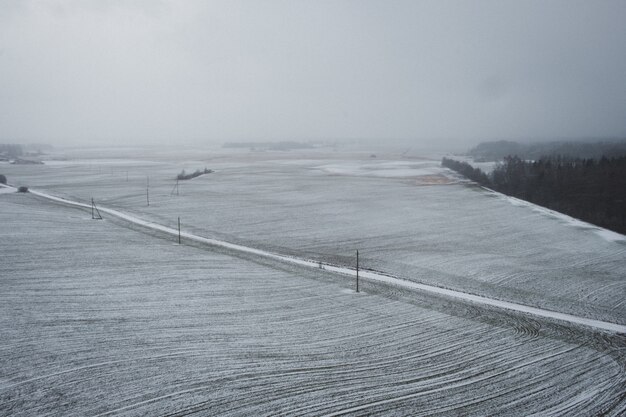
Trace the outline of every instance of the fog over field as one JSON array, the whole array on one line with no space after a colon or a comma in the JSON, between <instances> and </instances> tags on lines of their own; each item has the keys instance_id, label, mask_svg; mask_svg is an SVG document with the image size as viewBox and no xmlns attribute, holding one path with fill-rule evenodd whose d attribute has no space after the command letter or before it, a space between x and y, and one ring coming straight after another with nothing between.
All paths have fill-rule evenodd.
<instances>
[{"instance_id":1,"label":"fog over field","mask_svg":"<svg viewBox=\"0 0 626 417\"><path fill-rule=\"evenodd\" d=\"M0 141L65 145L194 144L219 143L224 141L366 139L387 143L392 139L409 141L415 146L432 145L462 149L485 139L626 138L626 25L626 3L619 0L579 1L412 1L254 1L148 0L116 1L26 0L0 3Z\"/></svg>"},{"instance_id":2,"label":"fog over field","mask_svg":"<svg viewBox=\"0 0 626 417\"><path fill-rule=\"evenodd\" d=\"M268 1L230 0L23 0L0 2L0 416L275 416L626 415L626 235L622 179L626 132L626 2L618 0L481 1L397 0ZM491 157L504 149L534 151L518 158ZM543 149L578 152L565 162L561 153L544 160Z\"/></svg>"}]
</instances>

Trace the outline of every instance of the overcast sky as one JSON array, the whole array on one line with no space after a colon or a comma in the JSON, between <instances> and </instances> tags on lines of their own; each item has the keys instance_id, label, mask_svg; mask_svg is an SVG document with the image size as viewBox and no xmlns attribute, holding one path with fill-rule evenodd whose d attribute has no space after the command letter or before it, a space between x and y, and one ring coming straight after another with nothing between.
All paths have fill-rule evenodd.
<instances>
[{"instance_id":1,"label":"overcast sky","mask_svg":"<svg viewBox=\"0 0 626 417\"><path fill-rule=\"evenodd\" d=\"M472 143L485 139L626 137L626 1L572 0L461 1L315 0L304 1L98 0L0 0L0 142L19 142L144 144L247 140L301 140L335 138L397 138L417 141L455 139Z\"/></svg>"}]
</instances>

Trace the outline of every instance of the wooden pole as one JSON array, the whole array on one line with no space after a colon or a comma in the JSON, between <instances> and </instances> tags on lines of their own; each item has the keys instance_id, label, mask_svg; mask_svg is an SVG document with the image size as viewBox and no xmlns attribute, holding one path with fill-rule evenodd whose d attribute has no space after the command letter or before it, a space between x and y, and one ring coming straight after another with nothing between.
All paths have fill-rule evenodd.
<instances>
[{"instance_id":1,"label":"wooden pole","mask_svg":"<svg viewBox=\"0 0 626 417\"><path fill-rule=\"evenodd\" d=\"M356 254L356 292L359 293L359 252L357 249Z\"/></svg>"},{"instance_id":2,"label":"wooden pole","mask_svg":"<svg viewBox=\"0 0 626 417\"><path fill-rule=\"evenodd\" d=\"M181 244L181 236L180 221L180 217L178 217L178 243Z\"/></svg>"},{"instance_id":3,"label":"wooden pole","mask_svg":"<svg viewBox=\"0 0 626 417\"><path fill-rule=\"evenodd\" d=\"M147 206L149 206L149 177L147 177L147 181L146 194L147 202Z\"/></svg>"},{"instance_id":4,"label":"wooden pole","mask_svg":"<svg viewBox=\"0 0 626 417\"><path fill-rule=\"evenodd\" d=\"M174 192L176 192L177 197L179 194L178 189L179 187L178 180L177 178L175 185L172 189L170 195L170 196L174 195Z\"/></svg>"},{"instance_id":5,"label":"wooden pole","mask_svg":"<svg viewBox=\"0 0 626 417\"><path fill-rule=\"evenodd\" d=\"M98 210L94 200L95 199L91 198L91 209L92 219L102 219L102 217ZM95 216L97 215L98 217Z\"/></svg>"}]
</instances>

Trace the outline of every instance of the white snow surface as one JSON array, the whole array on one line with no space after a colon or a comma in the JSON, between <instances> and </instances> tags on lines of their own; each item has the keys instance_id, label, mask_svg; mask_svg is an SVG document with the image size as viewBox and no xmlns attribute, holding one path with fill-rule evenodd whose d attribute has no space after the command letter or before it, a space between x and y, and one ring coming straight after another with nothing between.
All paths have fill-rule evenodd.
<instances>
[{"instance_id":1,"label":"white snow surface","mask_svg":"<svg viewBox=\"0 0 626 417\"><path fill-rule=\"evenodd\" d=\"M524 314L501 314L476 308L470 303L446 303L444 296L429 305L433 297L397 288L387 297L368 280L363 283L368 291L358 295L351 291L352 279L270 258L215 247L211 251L154 237L132 229L140 227L106 213L103 221L92 221L86 209L74 210L27 193L2 195L0 199L0 384L0 415L21 416L176 415L274 416L367 415L397 416L402 415L623 415L626 411L624 337L608 332L588 332L586 327L538 321Z\"/></svg>"},{"instance_id":2,"label":"white snow surface","mask_svg":"<svg viewBox=\"0 0 626 417\"><path fill-rule=\"evenodd\" d=\"M579 325L583 325L602 330L626 334L626 326L572 315L485 297L400 279L393 276L371 271L361 270L360 276L367 279L405 288L433 293L463 300L528 314L540 317L563 321ZM312 268L319 268L321 263L323 269L333 272L347 275L356 276L356 270L348 267L332 265L316 260L305 259L273 253L263 250L199 236L186 232L181 232L180 235L186 239L221 247L232 250L270 258ZM178 230L123 213L119 211L103 207L98 207L100 212L112 215L129 222L173 235L178 236ZM31 189L32 194L65 204L90 209L90 205L58 197Z\"/></svg>"},{"instance_id":3,"label":"white snow surface","mask_svg":"<svg viewBox=\"0 0 626 417\"><path fill-rule=\"evenodd\" d=\"M319 165L314 168L336 175L365 176L371 177L394 178L407 178L431 175L442 175L439 161L382 161L362 160L360 161L338 161L331 164Z\"/></svg>"},{"instance_id":4,"label":"white snow surface","mask_svg":"<svg viewBox=\"0 0 626 417\"><path fill-rule=\"evenodd\" d=\"M371 166L402 169L409 164L419 167L422 162L435 162L390 155L374 159L342 152L297 152L208 154L186 152L178 160L169 155L124 155L131 161L125 166L115 154L102 154L103 161L116 160L115 164L73 164L74 160L68 160L65 165L7 166L4 172L14 183L84 203L94 197L98 204L156 223L174 227L179 215L185 229L196 235L299 258L320 260L331 265L352 265L356 248L361 252L362 267L409 281L587 318L626 325L626 242L621 237L584 223L570 222L529 205L513 203L504 197L458 181L444 181L449 170L439 167L439 173L431 177L387 177L363 175L336 175L318 168L326 165ZM215 173L180 183L180 195L173 193L176 175L183 169L197 169L205 166L214 169ZM147 177L150 181L150 205L146 206ZM145 164L136 163L142 158L149 158Z\"/></svg>"}]
</instances>

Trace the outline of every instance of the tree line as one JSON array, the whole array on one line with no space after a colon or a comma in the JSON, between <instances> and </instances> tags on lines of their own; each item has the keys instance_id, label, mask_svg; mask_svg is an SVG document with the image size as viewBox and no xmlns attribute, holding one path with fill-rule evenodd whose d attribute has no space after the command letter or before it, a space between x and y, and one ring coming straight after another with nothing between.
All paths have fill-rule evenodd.
<instances>
[{"instance_id":1,"label":"tree line","mask_svg":"<svg viewBox=\"0 0 626 417\"><path fill-rule=\"evenodd\" d=\"M471 149L468 153L476 161L500 161L507 156L512 155L516 155L525 160L537 160L547 155L558 156L569 158L585 158L600 159L604 156L611 157L617 157L626 156L626 139L619 140L589 141L559 141L528 143L520 143L512 141L500 141L484 142Z\"/></svg>"},{"instance_id":2,"label":"tree line","mask_svg":"<svg viewBox=\"0 0 626 417\"><path fill-rule=\"evenodd\" d=\"M486 186L491 186L489 178L483 171L478 168L475 168L468 163L455 160L443 157L442 162L442 166L449 168L459 173L469 179L481 185Z\"/></svg>"},{"instance_id":3,"label":"tree line","mask_svg":"<svg viewBox=\"0 0 626 417\"><path fill-rule=\"evenodd\" d=\"M626 235L626 156L608 158L604 156L598 159L587 159L558 156L543 157L535 161L527 161L515 156L509 156L488 175L467 163L444 158L441 165L456 171L479 184L493 189L499 192L525 200Z\"/></svg>"},{"instance_id":4,"label":"tree line","mask_svg":"<svg viewBox=\"0 0 626 417\"><path fill-rule=\"evenodd\" d=\"M184 169L177 175L176 179L179 180L187 180L195 178L202 175L207 174L214 172L213 170L207 169L205 166L204 170L197 170L192 173L186 173Z\"/></svg>"}]
</instances>

